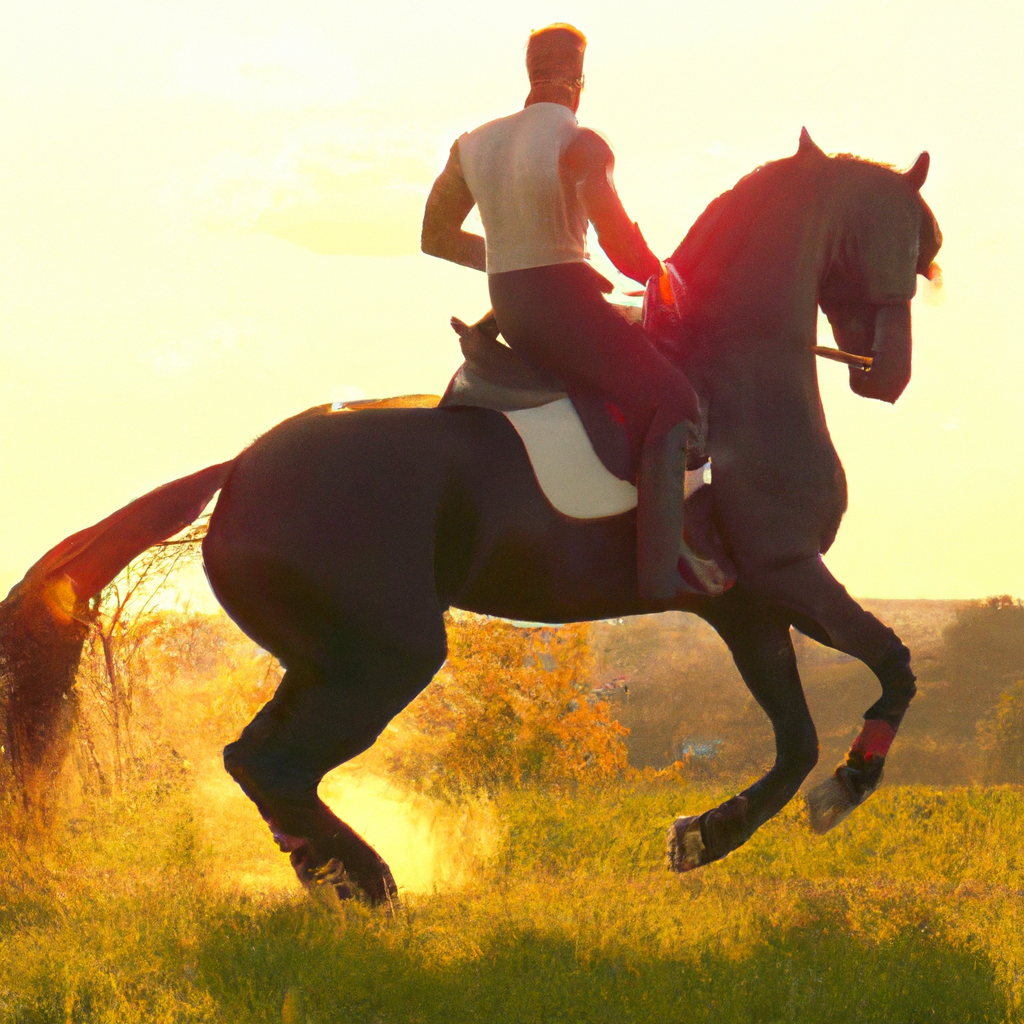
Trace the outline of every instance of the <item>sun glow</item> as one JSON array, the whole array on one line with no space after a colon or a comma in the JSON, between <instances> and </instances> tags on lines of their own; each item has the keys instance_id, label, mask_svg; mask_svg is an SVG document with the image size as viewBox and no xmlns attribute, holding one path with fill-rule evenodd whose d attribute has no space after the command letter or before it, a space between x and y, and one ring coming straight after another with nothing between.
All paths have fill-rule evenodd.
<instances>
[{"instance_id":1,"label":"sun glow","mask_svg":"<svg viewBox=\"0 0 1024 1024\"><path fill-rule=\"evenodd\" d=\"M617 5L572 2L556 11L540 0L484 14L464 0L424 6L393 1L354 10L301 0L286 12L221 0L199 6L102 0L86 6L9 4L0 45L0 126L10 158L0 170L0 437L4 438L0 592L52 544L157 484L230 456L275 421L330 398L338 381L368 396L442 391L460 356L447 317L474 319L489 305L483 276L417 253L422 201L457 134L520 106L527 90L522 58L529 30L561 17L578 23L590 40L580 121L604 131L616 146L618 189L656 251L668 254L706 204L754 166L795 151L801 124L826 151L855 151L904 167L926 148L933 159L924 192L947 237L939 258L950 286L922 283L915 307L915 374L906 394L892 410L852 397L839 367L820 373L830 427L850 478L851 508L828 562L850 590L861 595L959 597L1024 591L1024 537L1017 522L1024 499L1024 439L1015 428L1024 355L1015 338L1016 250L1024 215L1013 174L1020 148L1007 128L1024 95L1024 75L1013 42L1024 28L1022 10L931 4L929 15L871 0L852 19L835 5L796 0L773 6L652 3L627 20ZM970 497L957 490L958 473L969 463L974 477Z\"/></svg>"}]
</instances>

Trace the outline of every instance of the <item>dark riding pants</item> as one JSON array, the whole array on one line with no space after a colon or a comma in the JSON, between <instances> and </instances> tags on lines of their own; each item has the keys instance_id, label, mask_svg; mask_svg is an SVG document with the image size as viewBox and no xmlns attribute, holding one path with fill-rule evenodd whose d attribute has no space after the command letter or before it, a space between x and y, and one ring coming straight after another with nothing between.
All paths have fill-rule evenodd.
<instances>
[{"instance_id":1,"label":"dark riding pants","mask_svg":"<svg viewBox=\"0 0 1024 1024\"><path fill-rule=\"evenodd\" d=\"M685 375L658 352L638 324L630 324L605 298L600 286L601 277L586 263L566 263L492 275L488 278L491 302L499 329L509 346L530 363L556 376L569 387L584 387L614 403L627 415L627 423L639 425L640 437L656 443L681 421L698 421L697 397Z\"/></svg>"}]
</instances>

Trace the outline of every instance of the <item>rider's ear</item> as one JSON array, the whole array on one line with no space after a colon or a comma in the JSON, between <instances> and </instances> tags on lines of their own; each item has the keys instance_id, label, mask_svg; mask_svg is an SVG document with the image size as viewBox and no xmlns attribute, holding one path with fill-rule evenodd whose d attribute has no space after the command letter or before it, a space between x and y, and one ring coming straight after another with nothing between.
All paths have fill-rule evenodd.
<instances>
[{"instance_id":1,"label":"rider's ear","mask_svg":"<svg viewBox=\"0 0 1024 1024\"><path fill-rule=\"evenodd\" d=\"M801 157L818 156L825 156L823 152L811 138L806 128L805 126L801 130L797 155Z\"/></svg>"},{"instance_id":2,"label":"rider's ear","mask_svg":"<svg viewBox=\"0 0 1024 1024\"><path fill-rule=\"evenodd\" d=\"M928 152L924 151L919 156L910 170L906 172L904 176L910 185L918 191L923 186L928 174L930 163L930 157Z\"/></svg>"}]
</instances>

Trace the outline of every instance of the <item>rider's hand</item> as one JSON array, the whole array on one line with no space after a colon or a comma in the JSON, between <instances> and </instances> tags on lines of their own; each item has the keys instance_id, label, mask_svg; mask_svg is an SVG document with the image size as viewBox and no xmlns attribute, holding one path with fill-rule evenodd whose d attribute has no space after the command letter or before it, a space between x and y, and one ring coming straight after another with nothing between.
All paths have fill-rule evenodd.
<instances>
[{"instance_id":1,"label":"rider's hand","mask_svg":"<svg viewBox=\"0 0 1024 1024\"><path fill-rule=\"evenodd\" d=\"M660 273L650 275L644 294L643 311L643 327L648 334L656 338L672 338L678 334L681 326L680 303L684 299L686 285L676 269L659 261Z\"/></svg>"}]
</instances>

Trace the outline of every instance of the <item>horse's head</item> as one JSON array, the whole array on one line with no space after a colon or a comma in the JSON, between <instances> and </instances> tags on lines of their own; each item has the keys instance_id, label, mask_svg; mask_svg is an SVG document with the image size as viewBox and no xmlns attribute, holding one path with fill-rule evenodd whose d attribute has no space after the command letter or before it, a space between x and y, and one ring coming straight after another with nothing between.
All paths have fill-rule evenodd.
<instances>
[{"instance_id":1,"label":"horse's head","mask_svg":"<svg viewBox=\"0 0 1024 1024\"><path fill-rule=\"evenodd\" d=\"M938 271L933 261L942 242L937 222L919 193L928 173L929 155L924 152L906 173L847 157L827 158L803 132L798 159L825 160L834 167L839 184L839 206L836 226L819 288L818 302L829 319L838 348L853 354L873 357L870 369L850 367L850 389L862 396L894 403L903 392L911 377L911 335L910 300L915 292L917 274L931 278Z\"/></svg>"}]
</instances>

